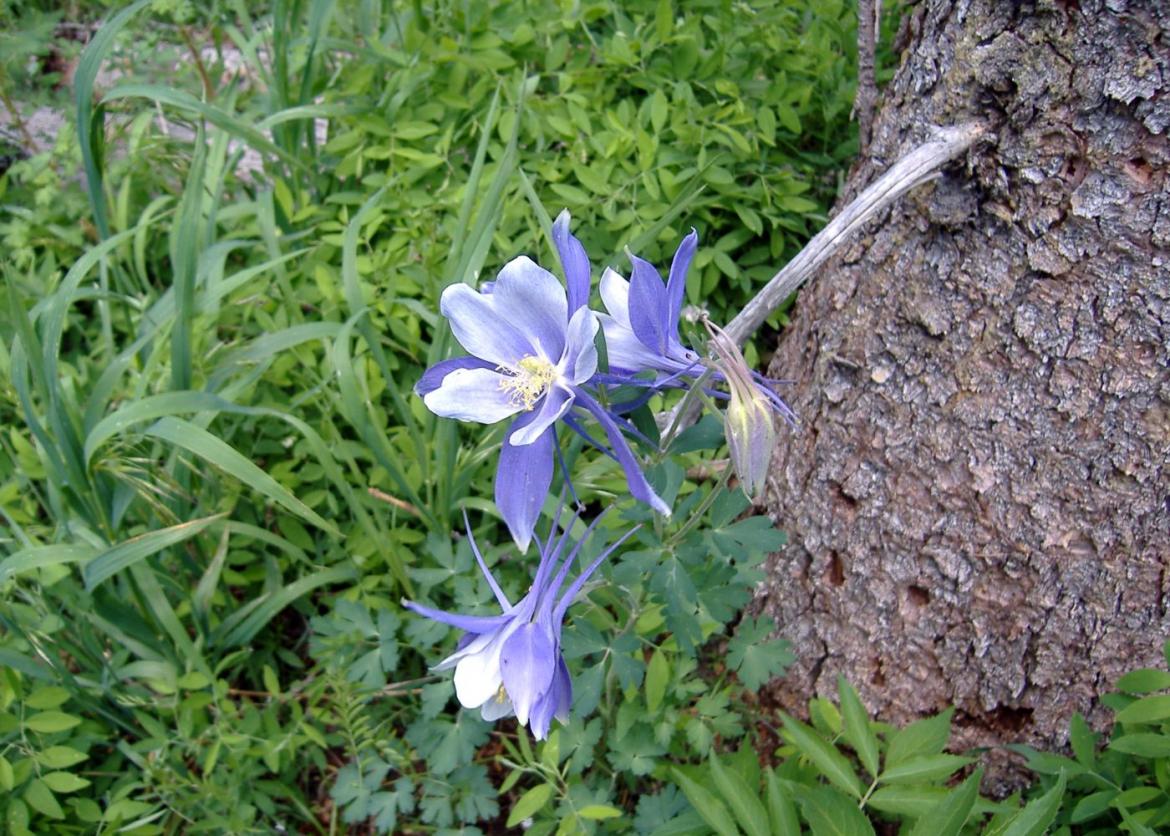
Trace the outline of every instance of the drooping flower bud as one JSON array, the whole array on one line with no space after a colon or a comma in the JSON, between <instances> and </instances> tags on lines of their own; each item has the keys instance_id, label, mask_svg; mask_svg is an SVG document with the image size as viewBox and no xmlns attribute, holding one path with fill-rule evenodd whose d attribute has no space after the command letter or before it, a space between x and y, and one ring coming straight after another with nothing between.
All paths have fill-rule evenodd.
<instances>
[{"instance_id":1,"label":"drooping flower bud","mask_svg":"<svg viewBox=\"0 0 1170 836\"><path fill-rule=\"evenodd\" d=\"M711 336L708 345L716 359L714 365L726 382L729 390L729 403L725 416L725 432L735 473L749 498L757 498L762 495L776 437L772 405L756 384L744 357L735 343L723 330L708 321L704 322Z\"/></svg>"}]
</instances>

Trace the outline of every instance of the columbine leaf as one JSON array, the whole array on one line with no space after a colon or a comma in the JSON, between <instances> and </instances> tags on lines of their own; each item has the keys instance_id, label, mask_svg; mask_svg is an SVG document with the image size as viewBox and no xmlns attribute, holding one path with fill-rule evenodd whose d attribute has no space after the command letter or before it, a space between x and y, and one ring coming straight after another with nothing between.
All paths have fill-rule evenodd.
<instances>
[{"instance_id":1,"label":"columbine leaf","mask_svg":"<svg viewBox=\"0 0 1170 836\"><path fill-rule=\"evenodd\" d=\"M728 644L727 665L736 672L744 686L754 692L770 679L781 674L796 661L788 641L781 638L766 639L774 625L766 618L746 618Z\"/></svg>"},{"instance_id":2,"label":"columbine leaf","mask_svg":"<svg viewBox=\"0 0 1170 836\"><path fill-rule=\"evenodd\" d=\"M784 735L790 742L798 748L831 783L858 799L863 796L862 783L843 754L822 738L811 728L787 715L783 715Z\"/></svg>"}]
</instances>

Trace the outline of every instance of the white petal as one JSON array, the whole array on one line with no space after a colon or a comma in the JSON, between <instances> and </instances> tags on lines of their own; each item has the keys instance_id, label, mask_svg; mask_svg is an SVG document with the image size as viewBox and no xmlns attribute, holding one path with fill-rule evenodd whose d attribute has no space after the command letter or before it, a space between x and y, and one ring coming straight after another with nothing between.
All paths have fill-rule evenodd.
<instances>
[{"instance_id":1,"label":"white petal","mask_svg":"<svg viewBox=\"0 0 1170 836\"><path fill-rule=\"evenodd\" d=\"M603 273L600 282L600 295L608 313L620 323L629 328L630 324L628 306L629 288L629 282L617 272L607 267Z\"/></svg>"},{"instance_id":2,"label":"white petal","mask_svg":"<svg viewBox=\"0 0 1170 836\"><path fill-rule=\"evenodd\" d=\"M504 642L519 626L518 620L492 634L487 634L488 641L476 652L466 652L456 666L454 681L457 697L463 706L469 708L477 708L498 694L503 684L500 663L501 650ZM472 646L479 644L480 639L476 639L466 650L470 651Z\"/></svg>"},{"instance_id":3,"label":"white petal","mask_svg":"<svg viewBox=\"0 0 1170 836\"><path fill-rule=\"evenodd\" d=\"M515 414L521 410L522 406L514 402L511 393L504 387L509 377L491 369L457 369L444 377L439 387L424 397L424 402L430 410L440 416L488 424L496 422Z\"/></svg>"},{"instance_id":4,"label":"white petal","mask_svg":"<svg viewBox=\"0 0 1170 836\"><path fill-rule=\"evenodd\" d=\"M586 308L580 308L569 321L564 354L560 360L565 374L573 384L581 384L586 382L596 373L598 358L594 340L599 327L598 316Z\"/></svg>"},{"instance_id":5,"label":"white petal","mask_svg":"<svg viewBox=\"0 0 1170 836\"><path fill-rule=\"evenodd\" d=\"M486 633L476 637L464 647L456 651L435 665L431 666L430 670L437 672L446 670L456 666L465 656L482 652L496 634Z\"/></svg>"}]
</instances>

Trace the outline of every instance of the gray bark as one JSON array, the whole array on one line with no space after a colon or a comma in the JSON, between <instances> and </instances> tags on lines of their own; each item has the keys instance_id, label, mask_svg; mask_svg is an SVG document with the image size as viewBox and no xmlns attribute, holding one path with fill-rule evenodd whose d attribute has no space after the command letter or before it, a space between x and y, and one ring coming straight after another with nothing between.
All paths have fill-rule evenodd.
<instances>
[{"instance_id":1,"label":"gray bark","mask_svg":"<svg viewBox=\"0 0 1170 836\"><path fill-rule=\"evenodd\" d=\"M909 13L910 43L875 125L870 155L853 173L843 204L934 126L985 119L995 132L958 164L877 219L806 287L770 366L771 375L794 380L789 399L802 424L781 436L770 476L768 511L790 536L759 602L796 646L800 663L770 691L783 707L798 711L812 693L833 693L839 672L856 684L869 708L898 723L955 704L958 747L1023 742L1059 746L1075 710L1100 726L1109 716L1095 701L1126 669L1159 663L1170 623L1166 603L1170 532L1170 4L1095 0L1019 3L996 0L928 0Z\"/></svg>"}]
</instances>

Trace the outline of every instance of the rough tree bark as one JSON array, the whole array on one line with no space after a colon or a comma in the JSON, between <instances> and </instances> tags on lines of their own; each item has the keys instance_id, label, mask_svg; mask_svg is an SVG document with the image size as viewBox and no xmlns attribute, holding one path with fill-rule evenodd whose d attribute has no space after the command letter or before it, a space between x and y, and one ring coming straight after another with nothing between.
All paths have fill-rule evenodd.
<instances>
[{"instance_id":1,"label":"rough tree bark","mask_svg":"<svg viewBox=\"0 0 1170 836\"><path fill-rule=\"evenodd\" d=\"M857 684L868 707L899 723L955 703L958 747L1018 741L1060 745L1074 710L1101 724L1108 717L1094 701L1125 669L1158 662L1170 623L1166 603L1170 541L1170 3L1115 0L1014 3L1001 0L927 0L908 13L909 46L875 125L870 155L850 176L855 194L933 126L988 119L995 133L939 178L903 200L824 268L804 293L771 365L771 374L795 380L790 399L802 425L781 437L770 476L768 511L790 536L759 602L795 644L800 662L772 691L781 704L798 711L812 692L832 693L839 672Z\"/></svg>"}]
</instances>

